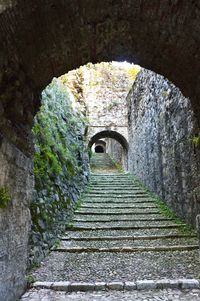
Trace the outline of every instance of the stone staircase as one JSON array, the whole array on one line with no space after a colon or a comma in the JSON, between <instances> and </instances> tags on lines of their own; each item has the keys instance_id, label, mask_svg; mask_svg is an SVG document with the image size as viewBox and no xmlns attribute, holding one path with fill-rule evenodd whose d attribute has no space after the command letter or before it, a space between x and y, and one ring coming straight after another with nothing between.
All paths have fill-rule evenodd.
<instances>
[{"instance_id":1,"label":"stone staircase","mask_svg":"<svg viewBox=\"0 0 200 301\"><path fill-rule=\"evenodd\" d=\"M90 165L92 172L103 173L105 172L106 174L109 173L115 173L113 174L119 173L109 155L105 153L94 153L92 157L90 163Z\"/></svg>"},{"instance_id":2,"label":"stone staircase","mask_svg":"<svg viewBox=\"0 0 200 301\"><path fill-rule=\"evenodd\" d=\"M127 174L113 172L115 166L106 154L99 154L92 158L92 167L101 172L92 173L87 191L83 194L81 204L76 210L72 222L67 228L65 235L61 238L61 242L44 261L39 269L33 273L35 280L34 289L52 289L58 291L73 292L71 291L123 290L128 291L132 290L174 288L199 288L199 281L195 279L200 275L199 264L199 258L197 238L195 232L189 231L184 223L178 223L172 218L164 215L156 199L134 179ZM33 299L22 299L23 301Z\"/></svg>"}]
</instances>

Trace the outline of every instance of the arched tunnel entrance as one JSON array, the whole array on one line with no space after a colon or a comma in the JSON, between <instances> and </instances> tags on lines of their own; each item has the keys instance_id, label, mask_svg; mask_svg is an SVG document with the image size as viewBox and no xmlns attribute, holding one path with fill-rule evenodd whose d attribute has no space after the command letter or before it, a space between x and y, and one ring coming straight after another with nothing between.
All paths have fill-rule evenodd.
<instances>
[{"instance_id":1,"label":"arched tunnel entrance","mask_svg":"<svg viewBox=\"0 0 200 301\"><path fill-rule=\"evenodd\" d=\"M105 153L105 151L103 147L104 146L98 145L96 146L95 147L95 152L98 153Z\"/></svg>"},{"instance_id":2,"label":"arched tunnel entrance","mask_svg":"<svg viewBox=\"0 0 200 301\"><path fill-rule=\"evenodd\" d=\"M128 167L128 143L125 137L116 131L110 130L105 130L95 134L90 140L88 145L89 149L93 147L93 144L95 146L94 151L100 153L108 153L115 162L123 166L123 167L126 171ZM104 147L101 145L99 145L99 141L101 141L104 143ZM98 151L96 151L97 146L98 147ZM103 141L99 139L104 139L104 141Z\"/></svg>"},{"instance_id":3,"label":"arched tunnel entrance","mask_svg":"<svg viewBox=\"0 0 200 301\"><path fill-rule=\"evenodd\" d=\"M105 130L96 134L92 137L91 138L88 144L88 147L91 148L94 143L99 140L103 138L110 138L114 139L119 142L126 151L127 153L128 149L128 143L125 137L124 137L119 133L117 131L109 130Z\"/></svg>"},{"instance_id":4,"label":"arched tunnel entrance","mask_svg":"<svg viewBox=\"0 0 200 301\"><path fill-rule=\"evenodd\" d=\"M93 147L92 147L94 151L94 152L99 153L105 153L106 151L106 142L103 140L97 140L93 145Z\"/></svg>"},{"instance_id":5,"label":"arched tunnel entrance","mask_svg":"<svg viewBox=\"0 0 200 301\"><path fill-rule=\"evenodd\" d=\"M199 28L200 12L198 1L168 1L164 6L162 0L154 1L123 1L119 0L111 1L90 1L34 0L29 1L13 0L2 2L0 9L0 21L2 25L0 29L1 58L0 63L1 70L0 83L2 88L0 103L0 187L9 187L13 202L6 209L0 209L4 245L9 247L2 250L3 265L7 268L6 273L0 274L2 285L0 295L8 300L12 294L17 299L25 287L24 275L26 270L28 251L28 234L30 226L30 216L29 207L34 187L32 156L33 152L33 144L31 131L34 117L40 106L40 93L50 82L53 78L90 61L94 62L118 60L125 60L132 61L163 75L175 83L183 92L187 96L191 97L192 107L200 125L200 78L199 74L200 66L199 54L200 36ZM161 155L163 164L167 165L164 154L168 144L162 144L159 135L155 130L153 139L157 142L156 147ZM171 166L174 174L178 170L180 176L176 181L186 190L186 173L178 164ZM174 157L182 153L183 144L180 139L166 155ZM147 161L147 171L150 176L157 171L157 161ZM198 142L198 129L196 134L188 139L195 149ZM199 192L198 187L192 195L194 202L194 208L198 208L199 202L197 198ZM122 136L118 141L128 153L128 145ZM163 117L159 124L167 124L171 116L159 114ZM165 180L165 175L161 169L160 176L154 184L155 191L161 178ZM164 90L159 94L164 98L168 91ZM183 210L185 205L179 202L179 211ZM14 252L13 246L18 236L17 248ZM190 153L183 153L186 158L190 157ZM135 158L134 162L139 163L139 159ZM169 108L173 113L176 108ZM198 169L194 168L198 177ZM187 171L192 170L189 166ZM96 138L101 139L101 135ZM154 150L152 146L152 155Z\"/></svg>"},{"instance_id":6,"label":"arched tunnel entrance","mask_svg":"<svg viewBox=\"0 0 200 301\"><path fill-rule=\"evenodd\" d=\"M39 0L27 3L19 0L12 0L1 4L0 18L5 25L1 29L0 39L2 60L0 64L3 83L5 87L2 97L2 101L1 129L2 135L9 138L17 147L30 156L31 150L31 143L27 140L30 134L33 118L39 107L40 103L39 95L43 88L47 86L53 78L88 62L112 61L113 60L134 62L165 76L173 82L182 90L185 95L191 97L193 107L196 116L200 121L200 106L199 99L200 79L199 75L200 63L198 57L200 41L200 34L198 34L199 12L199 7L195 0L191 3L182 1L170 2L165 5L159 0L151 5L147 2L138 5L137 0L121 3L121 0L116 0L113 7L113 3L108 1L104 7L104 2L79 0L76 4L72 1L52 0L43 1ZM74 21L69 30L69 23L72 18ZM185 21L179 23L180 18ZM98 22L96 20L98 10Z\"/></svg>"}]
</instances>

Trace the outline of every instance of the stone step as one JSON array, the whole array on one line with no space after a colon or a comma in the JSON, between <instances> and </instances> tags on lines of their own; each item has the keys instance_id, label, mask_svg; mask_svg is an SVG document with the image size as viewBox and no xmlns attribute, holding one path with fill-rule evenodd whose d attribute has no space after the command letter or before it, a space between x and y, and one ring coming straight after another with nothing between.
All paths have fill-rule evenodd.
<instances>
[{"instance_id":1,"label":"stone step","mask_svg":"<svg viewBox=\"0 0 200 301\"><path fill-rule=\"evenodd\" d=\"M159 215L161 214L159 210L145 210L145 213L144 210L136 211L131 210L127 211L120 212L122 211L114 211L109 210L111 211L105 210L97 211L89 210L91 211L85 210L79 210L79 209L75 211L75 214L82 215L115 215L132 215L130 216L137 215L146 215L159 214Z\"/></svg>"},{"instance_id":2,"label":"stone step","mask_svg":"<svg viewBox=\"0 0 200 301\"><path fill-rule=\"evenodd\" d=\"M167 245L167 251L160 252L152 251L126 252L126 256L124 252L90 252L86 253L52 252L46 260L44 260L40 267L33 275L36 281L67 281L74 282L87 280L92 282L103 281L112 281L117 279L119 281L134 281L138 279L157 279L157 280L169 278L197 278L199 274L199 267L196 262L199 262L199 255L198 250L182 251L179 250L170 252Z\"/></svg>"},{"instance_id":3,"label":"stone step","mask_svg":"<svg viewBox=\"0 0 200 301\"><path fill-rule=\"evenodd\" d=\"M123 200L124 199L116 199L110 198L112 199L106 198L107 199L101 198L100 201L98 197L98 199L86 198L82 198L83 201L84 199L84 204L102 204L156 204L154 203L156 202L149 198L150 199L140 198L135 198L127 199L127 198Z\"/></svg>"},{"instance_id":4,"label":"stone step","mask_svg":"<svg viewBox=\"0 0 200 301\"><path fill-rule=\"evenodd\" d=\"M137 236L151 236L172 235L182 235L181 228L152 228L142 228L144 229L138 228L140 229L124 229L126 230L120 229L116 230L110 229L99 229L95 230L89 229L81 231L75 231L73 228L73 231L68 231L65 233L65 237L71 238L72 237L82 238L89 237L106 237L108 236L113 237L114 240L116 237L125 236L130 236L128 237Z\"/></svg>"},{"instance_id":5,"label":"stone step","mask_svg":"<svg viewBox=\"0 0 200 301\"><path fill-rule=\"evenodd\" d=\"M87 223L108 222L142 222L149 222L153 221L157 222L162 221L173 221L173 219L171 218L162 217L158 218L159 217L153 218L129 218L110 218L110 217L106 219L107 218L102 218L102 217L98 219L97 218L92 220L88 220L88 219L84 217L85 218L78 218L75 216L73 220L73 221L77 223L77 222L81 223L85 222Z\"/></svg>"},{"instance_id":6,"label":"stone step","mask_svg":"<svg viewBox=\"0 0 200 301\"><path fill-rule=\"evenodd\" d=\"M94 185L106 187L106 186L113 185L121 187L124 185L130 185L130 187L140 187L140 186L131 181L126 180L122 180L123 179L119 180L114 180L110 181L112 180L107 181L103 180L92 180L90 181L90 185Z\"/></svg>"},{"instance_id":7,"label":"stone step","mask_svg":"<svg viewBox=\"0 0 200 301\"><path fill-rule=\"evenodd\" d=\"M102 164L100 161L99 163L95 164L97 163L93 164L95 163L90 164L90 167L93 168L94 168L94 167L99 169L100 168L106 168L104 169L109 168L117 169L116 168L116 167L109 163L110 162Z\"/></svg>"},{"instance_id":8,"label":"stone step","mask_svg":"<svg viewBox=\"0 0 200 301\"><path fill-rule=\"evenodd\" d=\"M70 240L62 239L59 248L99 248L97 249L105 248L112 249L113 247L116 248L125 248L129 247L133 248L138 247L149 247L172 246L185 246L186 244L185 238L165 238L149 239L146 237L143 239L118 239L90 240ZM197 238L191 238L187 237L187 246L191 246L198 245L197 240Z\"/></svg>"},{"instance_id":9,"label":"stone step","mask_svg":"<svg viewBox=\"0 0 200 301\"><path fill-rule=\"evenodd\" d=\"M98 220L105 221L148 221L153 220L151 221L158 220L174 220L166 217L161 214L144 214L136 215L130 214L124 215L124 214L117 216L119 215L101 215L93 216L92 214L90 215L82 215L76 214L73 219L73 221L78 221L78 220L82 221L82 220L91 222L89 221L97 222Z\"/></svg>"},{"instance_id":10,"label":"stone step","mask_svg":"<svg viewBox=\"0 0 200 301\"><path fill-rule=\"evenodd\" d=\"M118 191L117 189L115 190L111 189L113 190L103 190L89 189L87 193L87 191L84 193L88 194L86 193L93 195L97 195L101 194L103 196L104 194L108 194L108 195L112 194L114 196L117 194L124 194L131 195L144 194L148 195L150 194L146 191L141 189L132 189L126 190L128 189L122 189Z\"/></svg>"},{"instance_id":11,"label":"stone step","mask_svg":"<svg viewBox=\"0 0 200 301\"><path fill-rule=\"evenodd\" d=\"M148 247L149 246L143 247L140 246L136 247L112 247L108 248L88 247L59 247L55 249L51 251L58 252L79 253L101 253L101 252L106 253L110 252L113 253L121 253L150 252L158 252L163 251L167 252L180 251L189 251L198 250L199 248L198 244L194 244L196 245L176 245L172 246L166 245L162 246Z\"/></svg>"},{"instance_id":12,"label":"stone step","mask_svg":"<svg viewBox=\"0 0 200 301\"><path fill-rule=\"evenodd\" d=\"M144 195L149 196L149 194L148 192L141 189L114 189L106 189L102 191L101 189L90 189L84 193L94 195L99 195L99 194L103 196L104 194L109 195L111 195L113 197L116 195L123 195L123 194L132 196L133 195Z\"/></svg>"},{"instance_id":13,"label":"stone step","mask_svg":"<svg viewBox=\"0 0 200 301\"><path fill-rule=\"evenodd\" d=\"M127 174L119 173L112 173L114 174L109 173L109 176L106 172L106 174L100 173L96 174L91 174L90 179L93 180L102 180L106 181L119 180L127 180L134 181L134 179L127 176Z\"/></svg>"},{"instance_id":14,"label":"stone step","mask_svg":"<svg viewBox=\"0 0 200 301\"><path fill-rule=\"evenodd\" d=\"M120 177L119 174L117 174L117 172L115 177L110 177L109 173L107 176L103 177L94 177L90 178L90 181L93 182L101 184L108 183L108 184L113 182L116 183L121 183L119 182L126 183L131 183L137 185L139 184L137 183L133 180L126 177Z\"/></svg>"},{"instance_id":15,"label":"stone step","mask_svg":"<svg viewBox=\"0 0 200 301\"><path fill-rule=\"evenodd\" d=\"M26 300L34 301L38 300L45 301L51 300L58 301L68 301L72 300L76 301L85 300L98 300L95 298L100 297L99 301L108 300L131 300L163 300L163 294L166 295L166 290L171 290L175 292L167 294L170 299L164 299L167 300L175 300L176 296L180 296L181 300L192 300L194 296L199 296L200 281L197 279L189 279L185 278L177 279L166 279L157 280L151 279L147 280L123 281L116 280L108 282L104 281L89 282L53 281L38 281L33 284L33 289L23 295L21 301L28 301ZM102 292L99 296L98 292ZM188 291L192 289L192 292Z\"/></svg>"},{"instance_id":16,"label":"stone step","mask_svg":"<svg viewBox=\"0 0 200 301\"><path fill-rule=\"evenodd\" d=\"M120 204L122 205L116 204L112 204L106 203L102 205L103 204L97 204L91 205L93 204L87 204L83 203L79 208L80 209L84 208L93 209L150 209L155 208L153 209L159 208L154 204L151 205L147 204L133 204L135 203L127 204Z\"/></svg>"},{"instance_id":17,"label":"stone step","mask_svg":"<svg viewBox=\"0 0 200 301\"><path fill-rule=\"evenodd\" d=\"M104 158L106 159L98 158L96 159L91 159L90 162L90 166L93 162L93 164L104 163L102 164L107 163L108 163L114 167L116 168L112 160L109 159L111 158Z\"/></svg>"},{"instance_id":18,"label":"stone step","mask_svg":"<svg viewBox=\"0 0 200 301\"><path fill-rule=\"evenodd\" d=\"M125 186L134 187L141 187L137 185L130 181L131 182L123 181L113 181L107 182L109 181L105 182L100 181L96 182L98 181L92 181L91 180L90 185L98 187L103 188L103 189L107 187L119 187L121 188Z\"/></svg>"},{"instance_id":19,"label":"stone step","mask_svg":"<svg viewBox=\"0 0 200 301\"><path fill-rule=\"evenodd\" d=\"M123 195L123 194L133 196L131 195L136 195L141 194L139 195L144 195L148 196L149 194L150 193L146 191L141 189L114 189L116 190L112 189L113 190L109 189L105 190L90 189L84 193L94 195L99 195L99 194L103 196L104 194L108 195L112 195L112 197L113 197L118 194Z\"/></svg>"},{"instance_id":20,"label":"stone step","mask_svg":"<svg viewBox=\"0 0 200 301\"><path fill-rule=\"evenodd\" d=\"M109 178L123 178L128 179L126 178L130 179L129 178L128 174L122 173L116 175L114 172L113 174L109 174ZM107 174L105 173L91 173L91 178L107 177Z\"/></svg>"},{"instance_id":21,"label":"stone step","mask_svg":"<svg viewBox=\"0 0 200 301\"><path fill-rule=\"evenodd\" d=\"M86 193L85 192L84 197L88 198L92 197L93 198L103 198L101 197L108 198L114 198L112 199L119 198L132 198L149 197L149 195L145 193L133 193L127 194L120 192L122 193L114 193L116 194L112 193L113 194L104 193L100 194L102 193L97 194L96 192L96 194L90 193Z\"/></svg>"},{"instance_id":22,"label":"stone step","mask_svg":"<svg viewBox=\"0 0 200 301\"><path fill-rule=\"evenodd\" d=\"M138 184L138 182L131 178L127 177L127 175L122 176L120 173L115 173L114 175L108 174L104 175L100 175L100 174L97 176L90 176L90 181L95 181L100 182L98 181L102 182L100 181L107 182L118 181L131 182L137 184Z\"/></svg>"},{"instance_id":23,"label":"stone step","mask_svg":"<svg viewBox=\"0 0 200 301\"><path fill-rule=\"evenodd\" d=\"M107 170L106 172L106 169L101 171L100 173L98 170L98 174L92 174L91 173L90 178L96 180L100 179L105 180L118 180L116 179L130 180L134 181L136 180L132 178L127 176L127 174L121 173L120 172L116 173L116 168L115 170L114 168L109 170L109 175Z\"/></svg>"},{"instance_id":24,"label":"stone step","mask_svg":"<svg viewBox=\"0 0 200 301\"><path fill-rule=\"evenodd\" d=\"M153 240L153 241L157 240L172 239L172 240L177 239L189 239L193 238L193 239L197 240L197 235L193 235L187 234L189 235L183 234L177 234L179 233L173 234L174 233L170 234L166 234L146 235L135 235L126 236L128 235L120 236L87 236L83 237L73 236L68 236L61 237L61 240L64 241L87 241L85 242L92 241L124 241L122 240L129 241L143 241L147 240L149 241Z\"/></svg>"},{"instance_id":25,"label":"stone step","mask_svg":"<svg viewBox=\"0 0 200 301\"><path fill-rule=\"evenodd\" d=\"M87 194L91 194L99 195L99 194L103 196L106 195L110 195L108 196L113 197L118 194L134 195L138 195L139 194L144 195L144 194L149 197L150 197L150 195L149 191L143 189L137 188L129 189L131 188L125 188L125 189L122 187L118 189L117 186L115 189L113 186L108 188L103 188L103 187L98 189L91 187L90 187L83 193Z\"/></svg>"},{"instance_id":26,"label":"stone step","mask_svg":"<svg viewBox=\"0 0 200 301\"><path fill-rule=\"evenodd\" d=\"M126 177L122 177L120 178L117 173L115 177L116 178L110 178L108 174L107 177L104 177L90 178L90 183L94 183L92 182L99 184L106 184L115 183L113 184L118 183L128 183L126 184L130 183L136 185L138 185L138 183L133 180Z\"/></svg>"},{"instance_id":27,"label":"stone step","mask_svg":"<svg viewBox=\"0 0 200 301\"><path fill-rule=\"evenodd\" d=\"M92 189L94 188L98 190L102 189L103 190L107 190L111 189L114 190L119 188L121 191L121 189L128 190L126 189L137 190L142 190L148 191L144 189L144 188L137 185L132 184L134 183L120 182L113 182L109 183L90 183L89 187L87 188Z\"/></svg>"},{"instance_id":28,"label":"stone step","mask_svg":"<svg viewBox=\"0 0 200 301\"><path fill-rule=\"evenodd\" d=\"M144 225L139 225L139 224L134 226L132 225L108 225L108 226L104 224L105 225L101 225L91 226L92 225L84 226L75 226L67 228L68 231L72 231L93 230L137 230L142 229L140 230L147 229L165 229L178 228L186 226L185 224L172 224L154 225L148 225L150 224Z\"/></svg>"},{"instance_id":29,"label":"stone step","mask_svg":"<svg viewBox=\"0 0 200 301\"><path fill-rule=\"evenodd\" d=\"M117 174L113 171L114 172L110 172L110 177L113 178L118 177L125 178L133 180L137 180L136 179L132 177L129 173L124 172L120 172ZM107 172L106 170L101 172L100 172L97 170L94 172L95 171L91 172L90 177L93 178L103 177L107 177Z\"/></svg>"},{"instance_id":30,"label":"stone step","mask_svg":"<svg viewBox=\"0 0 200 301\"><path fill-rule=\"evenodd\" d=\"M103 230L106 226L106 228L113 229L119 228L120 229L131 229L136 227L138 228L143 227L150 228L155 227L153 228L160 227L173 227L176 225L177 225L174 221L168 220L169 221L163 220L151 220L153 221L148 220L146 221L133 221L127 222L129 221L125 221L109 222L111 221L97 222L93 221L89 222L86 221L82 222L75 222L73 225L74 228L78 227L82 228L82 227L94 229L92 228L102 228L103 226ZM186 224L181 224L184 225Z\"/></svg>"},{"instance_id":31,"label":"stone step","mask_svg":"<svg viewBox=\"0 0 200 301\"><path fill-rule=\"evenodd\" d=\"M112 192L112 190L116 191L116 189L120 191L122 190L135 191L135 190L138 191L143 191L147 192L147 190L142 188L138 186L129 185L125 186L116 185L114 188L113 185L107 186L103 185L105 186L98 187L98 185L90 185L88 186L89 190L102 191L102 189L108 191L106 190L111 190Z\"/></svg>"}]
</instances>

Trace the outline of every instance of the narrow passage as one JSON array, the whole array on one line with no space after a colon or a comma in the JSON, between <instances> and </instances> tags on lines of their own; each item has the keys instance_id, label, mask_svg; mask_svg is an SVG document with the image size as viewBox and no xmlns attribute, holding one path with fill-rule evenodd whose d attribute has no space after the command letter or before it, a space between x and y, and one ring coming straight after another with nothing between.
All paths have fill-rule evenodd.
<instances>
[{"instance_id":1,"label":"narrow passage","mask_svg":"<svg viewBox=\"0 0 200 301\"><path fill-rule=\"evenodd\" d=\"M155 198L143 187L129 175L118 171L109 156L104 153L98 153L93 155L91 162L92 173L88 187L83 195L81 204L76 210L72 222L68 227L65 234L61 239L60 245L56 247L33 274L36 281L33 289L29 291L22 297L22 301L79 300L107 300L111 301L120 300L200 300L200 294L198 289L199 261L198 244L196 234L186 228L184 224L177 223L176 219L164 215Z\"/></svg>"}]
</instances>

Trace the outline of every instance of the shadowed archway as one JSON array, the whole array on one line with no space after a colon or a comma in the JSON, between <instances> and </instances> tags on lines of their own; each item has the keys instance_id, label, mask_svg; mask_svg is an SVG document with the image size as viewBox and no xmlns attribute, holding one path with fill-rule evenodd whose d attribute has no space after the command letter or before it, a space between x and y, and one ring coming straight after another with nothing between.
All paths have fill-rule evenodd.
<instances>
[{"instance_id":1,"label":"shadowed archway","mask_svg":"<svg viewBox=\"0 0 200 301\"><path fill-rule=\"evenodd\" d=\"M200 64L199 54L200 46L200 9L198 1L167 1L163 4L162 0L123 1L119 0L114 1L108 0L99 1L83 0L76 1L72 0L32 0L28 1L22 0L2 1L0 8L0 50L1 84L4 88L2 93L4 117L1 116L0 129L24 151L27 147L27 139L33 118L39 107L39 99L38 94L53 78L88 62L96 62L117 60L134 62L165 76L179 87L185 95L191 97L195 113L199 118L200 106L199 102L200 86L200 78L199 74ZM13 138L17 135L18 139Z\"/></svg>"},{"instance_id":2,"label":"shadowed archway","mask_svg":"<svg viewBox=\"0 0 200 301\"><path fill-rule=\"evenodd\" d=\"M115 61L126 61L134 62L165 76L179 87L185 95L191 98L194 111L200 123L200 104L199 100L200 88L200 25L200 6L198 1L178 0L174 1L166 0L133 0L129 1L115 0L14 0L2 0L0 6L0 84L1 88L0 103L0 134L1 168L1 185L10 186L11 192L15 197L15 202L7 210L3 210L1 225L6 226L4 233L4 245L10 246L6 251L3 247L3 264L9 268L0 274L3 283L0 295L11 292L16 298L22 293L25 282L24 278L28 252L27 247L30 213L28 209L34 185L31 159L32 149L32 141L31 130L33 123L33 119L40 106L40 93L51 81L53 77L61 75L88 62ZM91 139L90 145L97 139L108 137L116 139L127 150L128 144L124 137L110 131L105 131L103 135L99 133ZM14 249L15 244L18 237L18 247Z\"/></svg>"},{"instance_id":3,"label":"shadowed archway","mask_svg":"<svg viewBox=\"0 0 200 301\"><path fill-rule=\"evenodd\" d=\"M109 130L104 130L106 131L102 131L94 135L90 140L88 144L88 147L91 148L94 143L98 140L99 140L103 138L110 138L114 139L120 143L126 152L128 151L128 143L125 137L124 137L120 134L118 132Z\"/></svg>"}]
</instances>

